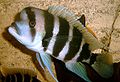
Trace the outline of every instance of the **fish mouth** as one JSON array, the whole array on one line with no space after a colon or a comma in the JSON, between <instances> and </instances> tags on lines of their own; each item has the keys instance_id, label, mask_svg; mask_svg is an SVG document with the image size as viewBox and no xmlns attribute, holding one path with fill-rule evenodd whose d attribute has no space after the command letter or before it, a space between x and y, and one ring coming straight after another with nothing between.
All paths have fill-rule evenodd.
<instances>
[{"instance_id":1,"label":"fish mouth","mask_svg":"<svg viewBox=\"0 0 120 82\"><path fill-rule=\"evenodd\" d=\"M22 44L27 45L31 44L31 42L27 40L24 40L27 38L25 36L21 36L19 32L19 28L15 22L14 22L9 26L8 31L9 33Z\"/></svg>"},{"instance_id":2,"label":"fish mouth","mask_svg":"<svg viewBox=\"0 0 120 82\"><path fill-rule=\"evenodd\" d=\"M8 28L8 32L16 39L21 43L27 46L29 45L33 45L32 46L36 45L36 42L35 41L31 41L31 38L29 38L30 36L26 34L22 34L21 31L21 30L16 23L17 22L13 22ZM26 33L26 32L25 31L25 33ZM37 39L37 41L38 41L38 40Z\"/></svg>"},{"instance_id":3,"label":"fish mouth","mask_svg":"<svg viewBox=\"0 0 120 82\"><path fill-rule=\"evenodd\" d=\"M17 25L14 21L9 28L13 29L13 31L17 33L19 35L20 35L19 31L17 30L19 30Z\"/></svg>"},{"instance_id":4,"label":"fish mouth","mask_svg":"<svg viewBox=\"0 0 120 82\"><path fill-rule=\"evenodd\" d=\"M23 34L25 35L19 34L19 31L22 31L20 29L15 22L11 24L11 26L9 26L8 31L12 36L22 44L26 46L28 48L32 50L36 50L34 51L38 52L38 48L39 50L42 44L41 40L42 42L42 40L40 36L41 36L41 33L37 32L35 35L34 39L32 41L30 37L29 39L30 35ZM22 30L23 30L23 29L22 28ZM38 36L39 36L39 37L38 38ZM37 48L36 49L36 47L37 47Z\"/></svg>"},{"instance_id":5,"label":"fish mouth","mask_svg":"<svg viewBox=\"0 0 120 82\"><path fill-rule=\"evenodd\" d=\"M8 31L9 33L21 43L23 43L23 39L22 38L19 34L18 31L18 27L16 23L14 22L9 26Z\"/></svg>"}]
</instances>

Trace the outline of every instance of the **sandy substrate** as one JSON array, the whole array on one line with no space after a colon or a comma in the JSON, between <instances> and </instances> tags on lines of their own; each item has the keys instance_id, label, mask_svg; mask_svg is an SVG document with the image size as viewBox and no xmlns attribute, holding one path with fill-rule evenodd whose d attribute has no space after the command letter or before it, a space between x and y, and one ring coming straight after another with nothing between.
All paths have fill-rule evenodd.
<instances>
[{"instance_id":1,"label":"sandy substrate","mask_svg":"<svg viewBox=\"0 0 120 82\"><path fill-rule=\"evenodd\" d=\"M11 36L9 34L7 31L7 28L13 21L15 14L22 10L24 8L28 6L32 6L43 9L47 9L48 6L53 5L62 5L67 7L71 10L77 15L80 16L85 13L87 25L92 28L98 38L99 41L109 48L109 52L113 55L114 62L119 62L120 60L120 37L120 0L0 0L0 64L1 66L12 67L27 68L33 70L37 72L39 76L39 80L40 78L42 82L46 82L45 81L41 76L35 67L34 63L32 62L36 62L35 57L34 59L35 53L27 49L18 42ZM48 73L46 74L49 79L50 82L53 82L53 80L49 74Z\"/></svg>"}]
</instances>

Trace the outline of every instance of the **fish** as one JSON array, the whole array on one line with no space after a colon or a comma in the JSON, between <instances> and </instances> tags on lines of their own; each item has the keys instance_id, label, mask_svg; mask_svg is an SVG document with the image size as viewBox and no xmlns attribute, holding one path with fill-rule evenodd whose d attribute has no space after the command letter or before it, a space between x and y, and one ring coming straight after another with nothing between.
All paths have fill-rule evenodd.
<instances>
[{"instance_id":1,"label":"fish","mask_svg":"<svg viewBox=\"0 0 120 82\"><path fill-rule=\"evenodd\" d=\"M85 25L84 14L80 19L84 21L80 21L73 12L69 11L66 7L60 6L51 6L46 10L45 10L33 7L27 7L25 8L15 16L15 19L13 23L9 26L8 31L9 33L23 45L27 48L35 52L36 52L36 57L39 63L43 69L47 68L51 75L55 80L57 82L59 82L58 81L53 73L51 66L52 63L51 56L65 63L66 68L79 76L83 79L88 82L92 82L91 81L88 77L86 72L85 67L81 62L82 61L88 61L91 56L91 52L102 47L98 40L97 39L94 35L93 32L89 31L89 30Z\"/></svg>"},{"instance_id":2,"label":"fish","mask_svg":"<svg viewBox=\"0 0 120 82\"><path fill-rule=\"evenodd\" d=\"M37 77L36 71L35 73L33 70L22 68L13 68L3 67L4 66L0 67L0 82L41 82Z\"/></svg>"},{"instance_id":3,"label":"fish","mask_svg":"<svg viewBox=\"0 0 120 82\"><path fill-rule=\"evenodd\" d=\"M52 58L55 66L57 77L57 78L59 81L60 82L86 82L86 81L74 73L70 71L65 67L65 63L64 63L61 61L54 58ZM85 68L87 72L88 77L89 77L92 82L104 82L109 81L111 80L102 77L93 69L91 65L85 62L81 62L85 65Z\"/></svg>"}]
</instances>

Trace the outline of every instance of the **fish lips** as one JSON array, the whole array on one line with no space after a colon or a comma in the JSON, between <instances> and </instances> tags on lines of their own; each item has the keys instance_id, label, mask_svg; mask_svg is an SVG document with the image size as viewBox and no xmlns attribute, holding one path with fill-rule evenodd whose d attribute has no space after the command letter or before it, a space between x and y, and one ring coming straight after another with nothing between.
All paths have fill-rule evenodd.
<instances>
[{"instance_id":1,"label":"fish lips","mask_svg":"<svg viewBox=\"0 0 120 82\"><path fill-rule=\"evenodd\" d=\"M19 35L20 35L19 27L17 26L16 22L13 22L10 27L13 29L14 29L15 32Z\"/></svg>"}]
</instances>

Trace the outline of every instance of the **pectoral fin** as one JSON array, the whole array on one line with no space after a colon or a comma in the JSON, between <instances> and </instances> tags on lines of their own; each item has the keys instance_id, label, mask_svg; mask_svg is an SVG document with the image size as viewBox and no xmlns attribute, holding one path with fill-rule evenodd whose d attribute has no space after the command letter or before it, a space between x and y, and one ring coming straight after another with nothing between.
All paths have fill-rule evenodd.
<instances>
[{"instance_id":1,"label":"pectoral fin","mask_svg":"<svg viewBox=\"0 0 120 82\"><path fill-rule=\"evenodd\" d=\"M49 72L56 81L57 82L59 81L56 78L52 70L51 64L52 64L51 58L50 55L46 54L45 52L41 52L39 53L40 55L39 56L41 57L42 62L40 62L40 63L43 67L44 68L44 66L47 68ZM39 60L39 58L38 59ZM43 64L42 63L43 62ZM43 66L43 65L45 65Z\"/></svg>"},{"instance_id":2,"label":"pectoral fin","mask_svg":"<svg viewBox=\"0 0 120 82\"><path fill-rule=\"evenodd\" d=\"M41 58L40 54L38 53L36 53L36 57L40 65L44 70L45 68L45 67Z\"/></svg>"},{"instance_id":3,"label":"pectoral fin","mask_svg":"<svg viewBox=\"0 0 120 82\"><path fill-rule=\"evenodd\" d=\"M66 66L69 70L73 72L85 80L85 81L90 82L92 81L88 78L87 73L85 69L85 67L82 63L78 62L80 63L76 62L78 63L68 62L67 61Z\"/></svg>"}]
</instances>

